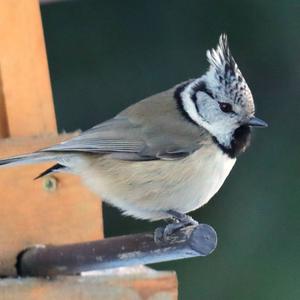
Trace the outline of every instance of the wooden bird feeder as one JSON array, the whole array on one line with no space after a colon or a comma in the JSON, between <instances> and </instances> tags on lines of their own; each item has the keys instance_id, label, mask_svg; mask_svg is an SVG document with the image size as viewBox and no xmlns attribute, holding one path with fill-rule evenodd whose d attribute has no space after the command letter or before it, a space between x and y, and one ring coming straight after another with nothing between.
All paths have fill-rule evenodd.
<instances>
[{"instance_id":1,"label":"wooden bird feeder","mask_svg":"<svg viewBox=\"0 0 300 300\"><path fill-rule=\"evenodd\" d=\"M0 299L105 299L177 299L177 281L175 272L157 272L145 267L131 267L131 265L153 262L184 257L209 254L216 247L216 237L214 231L205 224L200 228L190 228L178 234L169 244L154 245L151 234L134 235L103 240L103 229L101 201L84 187L76 176L60 174L35 181L32 179L43 170L52 164L43 164L5 168L0 168L0 277ZM0 41L0 158L29 152L46 147L70 137L72 134L58 135L47 62L40 11L38 0L10 0L0 2ZM105 269L90 276L78 276L82 271ZM50 279L37 277L16 277L19 275L42 276L55 276ZM162 248L168 256L163 257L159 252ZM106 269L119 266L126 266L120 269ZM106 265L101 264L102 258L106 259ZM34 246L47 244L59 246ZM121 246L120 253L112 250L117 249ZM204 246L199 242L208 241Z\"/></svg>"}]
</instances>

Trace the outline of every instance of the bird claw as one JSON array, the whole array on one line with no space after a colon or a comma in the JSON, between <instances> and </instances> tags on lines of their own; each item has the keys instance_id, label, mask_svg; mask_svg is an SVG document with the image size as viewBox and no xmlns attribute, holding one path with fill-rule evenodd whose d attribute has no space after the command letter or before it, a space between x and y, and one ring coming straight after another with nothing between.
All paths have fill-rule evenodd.
<instances>
[{"instance_id":1,"label":"bird claw","mask_svg":"<svg viewBox=\"0 0 300 300\"><path fill-rule=\"evenodd\" d=\"M172 216L175 218L175 222L169 224L164 227L159 227L155 229L154 234L154 239L155 243L166 242L168 242L173 233L185 227L192 225L198 225L199 223L191 217L187 215L183 214L180 214L180 219L178 215L176 213L176 217L173 213Z\"/></svg>"},{"instance_id":2,"label":"bird claw","mask_svg":"<svg viewBox=\"0 0 300 300\"><path fill-rule=\"evenodd\" d=\"M173 210L168 210L167 213L172 216L175 220L176 222L185 224L186 226L191 225L198 225L199 223L191 217L188 215L181 213L178 212Z\"/></svg>"}]
</instances>

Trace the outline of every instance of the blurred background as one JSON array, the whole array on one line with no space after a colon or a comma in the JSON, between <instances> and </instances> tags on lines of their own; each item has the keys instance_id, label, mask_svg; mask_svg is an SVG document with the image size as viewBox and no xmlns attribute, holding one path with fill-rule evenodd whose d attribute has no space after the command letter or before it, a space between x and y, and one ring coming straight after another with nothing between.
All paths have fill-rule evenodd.
<instances>
[{"instance_id":1,"label":"blurred background","mask_svg":"<svg viewBox=\"0 0 300 300\"><path fill-rule=\"evenodd\" d=\"M201 75L208 68L204 51L215 46L221 32L228 34L232 52L252 91L256 101L257 115L269 123L269 129L255 131L251 147L239 160L223 187L209 204L191 214L195 219L212 225L218 233L219 243L215 252L207 257L165 263L151 266L156 269L176 270L178 275L180 298L189 300L216 299L300 299L300 220L299 216L300 204L299 172L300 168L300 40L300 1L292 1L217 1L181 0L167 1L116 1L85 0L58 2L41 6L56 110L60 131L84 130L113 116L128 105L148 96L166 89L181 81ZM106 236L110 236L152 230L160 224L124 218L115 208L104 206Z\"/></svg>"}]
</instances>

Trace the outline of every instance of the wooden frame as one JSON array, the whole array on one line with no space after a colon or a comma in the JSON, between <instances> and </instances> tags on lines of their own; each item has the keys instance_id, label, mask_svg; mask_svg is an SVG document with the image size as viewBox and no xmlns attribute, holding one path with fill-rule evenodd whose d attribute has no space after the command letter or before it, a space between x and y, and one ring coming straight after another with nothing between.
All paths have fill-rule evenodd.
<instances>
[{"instance_id":1,"label":"wooden frame","mask_svg":"<svg viewBox=\"0 0 300 300\"><path fill-rule=\"evenodd\" d=\"M0 156L4 157L33 151L54 144L67 137L58 135L56 129L56 122L49 76L41 19L38 0L11 0L0 2L0 18L1 22L0 31L1 43L0 54L0 132L2 139L0 143ZM102 238L103 234L100 200L85 188L75 176L58 175L52 178L57 184L55 189L50 190L44 188L45 182L41 180L34 181L33 178L50 165L41 163L39 165L15 167L11 168L0 168L0 242L1 246L0 257L0 275L15 275L15 257L21 250L34 244L47 243L70 243Z\"/></svg>"}]
</instances>

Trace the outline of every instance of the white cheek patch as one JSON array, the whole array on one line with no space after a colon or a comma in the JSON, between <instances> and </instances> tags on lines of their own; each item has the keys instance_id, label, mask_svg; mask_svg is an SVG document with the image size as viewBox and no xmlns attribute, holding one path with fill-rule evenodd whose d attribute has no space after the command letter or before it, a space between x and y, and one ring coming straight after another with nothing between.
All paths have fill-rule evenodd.
<instances>
[{"instance_id":1,"label":"white cheek patch","mask_svg":"<svg viewBox=\"0 0 300 300\"><path fill-rule=\"evenodd\" d=\"M186 112L190 117L193 121L194 121L199 125L205 128L205 123L206 123L200 116L197 109L196 103L191 99L191 95L192 89L200 80L201 79L197 80L196 80L186 87L184 91L183 91L181 95L183 107Z\"/></svg>"},{"instance_id":2,"label":"white cheek patch","mask_svg":"<svg viewBox=\"0 0 300 300\"><path fill-rule=\"evenodd\" d=\"M232 136L234 132L234 129L226 130L224 129L228 128L232 128L232 124L228 122L227 123L229 124L226 124L226 122L221 123L223 124L218 123L213 126L210 126L210 131L217 139L219 143L226 147L230 147L232 139Z\"/></svg>"},{"instance_id":3,"label":"white cheek patch","mask_svg":"<svg viewBox=\"0 0 300 300\"><path fill-rule=\"evenodd\" d=\"M191 98L191 95L193 88L201 79L194 81L193 83L186 87L186 89L182 92L181 96L182 98L183 108L193 121L194 121L199 125L203 127L213 134L212 129L212 126L208 123L210 122L206 121L205 115L202 115L201 110L202 104L201 106L198 99L196 104ZM207 106L204 111L208 111L210 110ZM202 92L197 92L198 96ZM203 97L208 96L204 94L203 92ZM200 110L198 113L198 109Z\"/></svg>"},{"instance_id":4,"label":"white cheek patch","mask_svg":"<svg viewBox=\"0 0 300 300\"><path fill-rule=\"evenodd\" d=\"M184 109L191 119L204 128L217 138L218 142L227 147L231 145L230 144L232 139L232 135L234 131L231 122L225 123L227 122L215 122L211 124L204 118L207 116L201 114L201 109L198 113L197 105L191 98L192 89L198 82L202 80L201 78L196 80L186 87L184 91L181 93L182 103ZM206 112L213 111L214 107L207 107L206 105L205 110ZM198 109L202 106L198 104ZM204 92L202 97L206 96Z\"/></svg>"}]
</instances>

